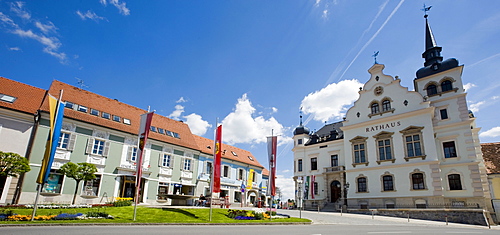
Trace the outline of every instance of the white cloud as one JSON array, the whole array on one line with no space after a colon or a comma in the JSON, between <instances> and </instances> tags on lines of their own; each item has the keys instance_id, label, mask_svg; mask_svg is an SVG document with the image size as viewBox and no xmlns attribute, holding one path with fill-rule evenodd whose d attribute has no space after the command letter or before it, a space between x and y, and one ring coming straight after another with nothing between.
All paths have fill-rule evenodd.
<instances>
[{"instance_id":1,"label":"white cloud","mask_svg":"<svg viewBox=\"0 0 500 235\"><path fill-rule=\"evenodd\" d=\"M481 101L476 103L472 103L469 105L469 109L474 113L478 112L481 109L479 108L485 104L487 103L485 101Z\"/></svg>"},{"instance_id":2,"label":"white cloud","mask_svg":"<svg viewBox=\"0 0 500 235\"><path fill-rule=\"evenodd\" d=\"M291 171L287 169L288 170L284 170L281 172L286 173L290 172Z\"/></svg>"},{"instance_id":3,"label":"white cloud","mask_svg":"<svg viewBox=\"0 0 500 235\"><path fill-rule=\"evenodd\" d=\"M264 143L267 141L266 136L271 136L271 130L273 130L274 135L282 135L279 141L289 141L287 137L283 138L284 129L282 125L273 117L266 120L263 116L252 117L256 110L252 105L246 94L242 94L244 95L238 99L236 106L233 112L226 116L222 122L223 126L223 140L229 144L243 143L252 144Z\"/></svg>"},{"instance_id":4,"label":"white cloud","mask_svg":"<svg viewBox=\"0 0 500 235\"><path fill-rule=\"evenodd\" d=\"M175 120L179 120L179 119L184 111L184 106L180 105L176 105L175 108L175 109L168 117Z\"/></svg>"},{"instance_id":5,"label":"white cloud","mask_svg":"<svg viewBox=\"0 0 500 235\"><path fill-rule=\"evenodd\" d=\"M276 175L276 186L279 187L282 195L282 201L286 201L288 199L294 199L295 197L295 185L292 177L287 177L283 175Z\"/></svg>"},{"instance_id":6,"label":"white cloud","mask_svg":"<svg viewBox=\"0 0 500 235\"><path fill-rule=\"evenodd\" d=\"M328 19L328 11L329 13L328 9L324 9L326 10L323 10L322 14L322 18L327 19Z\"/></svg>"},{"instance_id":7,"label":"white cloud","mask_svg":"<svg viewBox=\"0 0 500 235\"><path fill-rule=\"evenodd\" d=\"M177 103L182 103L187 102L186 98L185 100L184 97L180 97L176 102Z\"/></svg>"},{"instance_id":8,"label":"white cloud","mask_svg":"<svg viewBox=\"0 0 500 235\"><path fill-rule=\"evenodd\" d=\"M104 17L99 16L95 13L89 10L85 13L83 13L78 10L77 9L76 14L83 20L90 19L96 21L94 22L98 22L100 20L106 20L106 18Z\"/></svg>"},{"instance_id":9,"label":"white cloud","mask_svg":"<svg viewBox=\"0 0 500 235\"><path fill-rule=\"evenodd\" d=\"M190 128L191 132L196 135L202 136L203 135L207 132L208 128L209 128L213 126L207 122L208 121L203 120L201 116L197 114L193 113L182 117L186 119L185 123L187 123Z\"/></svg>"},{"instance_id":10,"label":"white cloud","mask_svg":"<svg viewBox=\"0 0 500 235\"><path fill-rule=\"evenodd\" d=\"M313 114L315 120L323 122L343 117L345 113L350 106L358 97L358 88L364 85L355 79L352 80L344 80L337 83L333 83L318 91L309 94L302 100L301 105L304 114Z\"/></svg>"},{"instance_id":11,"label":"white cloud","mask_svg":"<svg viewBox=\"0 0 500 235\"><path fill-rule=\"evenodd\" d=\"M125 2L121 2L118 0L109 0L109 3L116 7L122 15L130 15L130 10L126 7L126 3ZM100 3L105 6L107 6L108 1L106 0L100 0Z\"/></svg>"},{"instance_id":12,"label":"white cloud","mask_svg":"<svg viewBox=\"0 0 500 235\"><path fill-rule=\"evenodd\" d=\"M41 30L44 34L49 34L47 33L53 32L55 33L57 29L53 23L49 21L48 24L44 24L38 21L35 21L35 26Z\"/></svg>"},{"instance_id":13,"label":"white cloud","mask_svg":"<svg viewBox=\"0 0 500 235\"><path fill-rule=\"evenodd\" d=\"M275 107L273 107L271 108L273 113L277 113L278 111L279 110Z\"/></svg>"},{"instance_id":14,"label":"white cloud","mask_svg":"<svg viewBox=\"0 0 500 235\"><path fill-rule=\"evenodd\" d=\"M55 57L59 58L59 59L61 63L65 63L67 59L66 53L58 52L57 51L61 45L61 44L57 38L53 37L48 37L34 33L30 30L27 30L17 29L12 32L19 36L33 39L39 42L45 46L43 50L44 52L49 54Z\"/></svg>"},{"instance_id":15,"label":"white cloud","mask_svg":"<svg viewBox=\"0 0 500 235\"><path fill-rule=\"evenodd\" d=\"M10 51L20 51L22 50L18 47L12 47L8 48Z\"/></svg>"},{"instance_id":16,"label":"white cloud","mask_svg":"<svg viewBox=\"0 0 500 235\"><path fill-rule=\"evenodd\" d=\"M472 88L477 87L475 84L471 83L466 83L468 84L464 84L464 88L466 92L467 91Z\"/></svg>"},{"instance_id":17,"label":"white cloud","mask_svg":"<svg viewBox=\"0 0 500 235\"><path fill-rule=\"evenodd\" d=\"M0 21L14 28L18 28L19 26L16 24L15 24L13 20L6 15L1 12L0 13Z\"/></svg>"},{"instance_id":18,"label":"white cloud","mask_svg":"<svg viewBox=\"0 0 500 235\"><path fill-rule=\"evenodd\" d=\"M500 127L493 127L492 129L485 131L479 134L480 137L496 137L500 136Z\"/></svg>"},{"instance_id":19,"label":"white cloud","mask_svg":"<svg viewBox=\"0 0 500 235\"><path fill-rule=\"evenodd\" d=\"M31 14L25 10L23 9L24 5L24 2L16 1L18 2L15 2L11 3L11 7L10 9L20 17L26 20L28 20L31 18Z\"/></svg>"}]
</instances>

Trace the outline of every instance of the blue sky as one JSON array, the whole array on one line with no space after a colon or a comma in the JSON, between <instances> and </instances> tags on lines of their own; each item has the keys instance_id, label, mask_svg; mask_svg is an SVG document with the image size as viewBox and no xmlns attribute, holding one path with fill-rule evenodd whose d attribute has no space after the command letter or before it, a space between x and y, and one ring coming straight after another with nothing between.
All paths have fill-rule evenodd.
<instances>
[{"instance_id":1,"label":"blue sky","mask_svg":"<svg viewBox=\"0 0 500 235\"><path fill-rule=\"evenodd\" d=\"M402 79L402 85L412 89L416 70L423 66L424 34L423 2L406 0L363 1L359 0L281 0L156 1L104 0L72 1L31 1L21 2L0 0L0 76L47 89L53 78L78 87L83 80L83 88L101 95L144 109L150 108L162 115L187 122L194 133L212 139L216 119L223 123L223 141L252 152L263 165L267 166L267 151L264 138L273 132L280 135L278 163L278 186L282 187L285 199L294 197L291 179L293 175L292 131L299 123L299 109L303 106L304 120L311 130L319 129L326 122L340 121L357 96L357 89L369 78L367 70L374 64L373 52L380 51L377 61L386 66L385 73ZM475 112L482 142L500 142L499 106L500 42L500 1L431 0L424 3L432 6L429 18L438 46L444 47L442 53L445 58L455 57L464 65L463 80L467 87L469 108Z\"/></svg>"}]
</instances>

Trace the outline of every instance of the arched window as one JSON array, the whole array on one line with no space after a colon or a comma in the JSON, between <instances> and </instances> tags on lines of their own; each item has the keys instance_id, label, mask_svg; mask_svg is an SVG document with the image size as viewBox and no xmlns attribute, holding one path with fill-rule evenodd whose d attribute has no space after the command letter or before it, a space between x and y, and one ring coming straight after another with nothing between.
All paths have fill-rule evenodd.
<instances>
[{"instance_id":1,"label":"arched window","mask_svg":"<svg viewBox=\"0 0 500 235\"><path fill-rule=\"evenodd\" d=\"M452 86L452 82L449 80L445 80L447 81L443 81L441 84L441 86L442 92L449 91L453 89Z\"/></svg>"},{"instance_id":2,"label":"arched window","mask_svg":"<svg viewBox=\"0 0 500 235\"><path fill-rule=\"evenodd\" d=\"M412 183L412 188L415 190L425 189L424 182L424 178L422 173L414 173L411 175Z\"/></svg>"},{"instance_id":3,"label":"arched window","mask_svg":"<svg viewBox=\"0 0 500 235\"><path fill-rule=\"evenodd\" d=\"M393 177L390 175L386 175L384 176L383 177L383 191L393 191L394 189Z\"/></svg>"},{"instance_id":4,"label":"arched window","mask_svg":"<svg viewBox=\"0 0 500 235\"><path fill-rule=\"evenodd\" d=\"M371 113L374 114L379 113L380 109L379 111L379 104L377 103L373 103L371 106Z\"/></svg>"},{"instance_id":5,"label":"arched window","mask_svg":"<svg viewBox=\"0 0 500 235\"><path fill-rule=\"evenodd\" d=\"M451 190L462 190L460 175L458 174L452 174L448 175L448 181L450 189Z\"/></svg>"},{"instance_id":6,"label":"arched window","mask_svg":"<svg viewBox=\"0 0 500 235\"><path fill-rule=\"evenodd\" d=\"M389 100L384 100L382 103L382 111L385 112L391 110L391 104Z\"/></svg>"},{"instance_id":7,"label":"arched window","mask_svg":"<svg viewBox=\"0 0 500 235\"><path fill-rule=\"evenodd\" d=\"M427 95L429 96L437 94L437 89L436 85L432 84L433 85L429 85L427 88Z\"/></svg>"},{"instance_id":8,"label":"arched window","mask_svg":"<svg viewBox=\"0 0 500 235\"><path fill-rule=\"evenodd\" d=\"M358 192L367 192L367 182L366 177L362 177L357 179L357 186Z\"/></svg>"}]
</instances>

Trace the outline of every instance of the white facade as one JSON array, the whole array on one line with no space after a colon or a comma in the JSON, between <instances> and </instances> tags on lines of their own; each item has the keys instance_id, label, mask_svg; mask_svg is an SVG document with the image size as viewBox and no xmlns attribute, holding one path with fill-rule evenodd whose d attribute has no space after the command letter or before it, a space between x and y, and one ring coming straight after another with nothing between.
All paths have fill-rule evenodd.
<instances>
[{"instance_id":1,"label":"white facade","mask_svg":"<svg viewBox=\"0 0 500 235\"><path fill-rule=\"evenodd\" d=\"M370 208L457 206L475 205L491 211L488 183L478 137L479 128L475 127L475 117L469 116L461 77L462 65L424 78L415 79L415 91L411 91L400 85L400 79L383 74L384 65L376 64L369 69L370 78L359 92L359 98L348 111L343 122L327 125L316 133L308 134L300 129L294 136L295 145L294 149L295 179L306 181L304 188L307 193L304 207L321 207L328 203L346 204L351 208L363 209ZM437 93L428 95L427 86L437 84Z\"/></svg>"}]
</instances>

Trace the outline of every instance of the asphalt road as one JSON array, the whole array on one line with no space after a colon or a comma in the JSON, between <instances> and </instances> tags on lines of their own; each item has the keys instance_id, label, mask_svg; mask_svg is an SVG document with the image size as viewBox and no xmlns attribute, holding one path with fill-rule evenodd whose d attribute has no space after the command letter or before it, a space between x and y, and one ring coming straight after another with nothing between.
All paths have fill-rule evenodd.
<instances>
[{"instance_id":1,"label":"asphalt road","mask_svg":"<svg viewBox=\"0 0 500 235\"><path fill-rule=\"evenodd\" d=\"M368 215L345 214L324 212L320 213L316 212L302 211L301 217L313 220L313 225L124 225L88 226L42 226L0 227L0 235L43 234L63 235L114 234L118 235L129 234L154 235L157 234L188 234L219 235L229 234L234 235L262 235L266 234L273 235L279 234L296 235L350 234L348 235L367 234L493 234L497 235L500 234L500 227L496 226L489 229L485 226L478 226L459 224L430 221L418 220L399 218L376 216L372 217ZM295 217L299 217L299 211L289 211L281 210L278 212L288 214Z\"/></svg>"}]
</instances>

